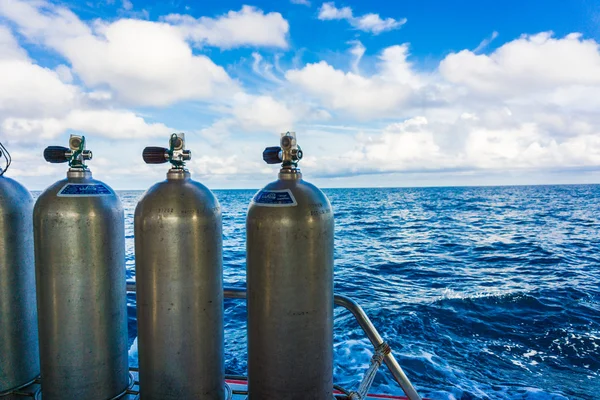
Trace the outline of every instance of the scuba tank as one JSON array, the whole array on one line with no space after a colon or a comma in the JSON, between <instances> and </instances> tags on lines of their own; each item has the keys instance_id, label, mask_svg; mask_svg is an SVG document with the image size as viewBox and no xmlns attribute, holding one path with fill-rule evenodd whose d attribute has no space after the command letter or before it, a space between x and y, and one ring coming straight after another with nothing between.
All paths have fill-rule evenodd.
<instances>
[{"instance_id":1,"label":"scuba tank","mask_svg":"<svg viewBox=\"0 0 600 400\"><path fill-rule=\"evenodd\" d=\"M68 148L53 145L45 149L44 156L49 163L69 163L68 177L53 184L40 195L34 207L34 235L42 388L43 400L107 400L123 394L128 387L128 366L124 224L124 214L119 198L109 186L92 178L92 174L84 162L92 158L92 152L85 147L85 136L71 135Z\"/></svg>"},{"instance_id":2,"label":"scuba tank","mask_svg":"<svg viewBox=\"0 0 600 400\"><path fill-rule=\"evenodd\" d=\"M39 353L35 285L34 246L33 248L33 199L28 190L16 181L5 175L11 163L11 158L7 149L0 142L0 159L5 160L5 166L0 168L0 397L11 391L31 383L39 374Z\"/></svg>"},{"instance_id":3,"label":"scuba tank","mask_svg":"<svg viewBox=\"0 0 600 400\"><path fill-rule=\"evenodd\" d=\"M333 284L334 220L331 205L323 192L313 185L303 180L298 164L303 154L296 142L295 132L281 135L280 146L266 148L262 156L266 163L282 165L277 180L268 184L255 195L249 207L246 224L247 234L248 363L249 400L273 399L290 400L310 399L319 400L331 400L333 396Z\"/></svg>"},{"instance_id":4,"label":"scuba tank","mask_svg":"<svg viewBox=\"0 0 600 400\"><path fill-rule=\"evenodd\" d=\"M200 183L191 179L191 174L185 167L185 161L191 160L191 152L185 149L184 134L172 134L168 147L146 147L143 152L143 160L149 164L171 163L171 167L166 174L166 180L156 183L142 197L135 210L135 240L140 392L142 400L177 400L181 399L220 400L225 399L224 364L222 237L222 219L220 204L211 191Z\"/></svg>"}]
</instances>

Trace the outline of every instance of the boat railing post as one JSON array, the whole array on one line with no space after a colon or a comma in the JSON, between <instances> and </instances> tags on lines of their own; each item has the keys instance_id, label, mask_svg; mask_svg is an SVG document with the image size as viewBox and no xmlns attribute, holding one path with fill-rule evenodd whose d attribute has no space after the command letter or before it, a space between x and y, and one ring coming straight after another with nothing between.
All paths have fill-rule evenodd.
<instances>
[{"instance_id":1,"label":"boat railing post","mask_svg":"<svg viewBox=\"0 0 600 400\"><path fill-rule=\"evenodd\" d=\"M360 305L350 298L342 295L335 295L334 300L335 304L345 308L352 313L359 325L368 337L375 349L379 348L385 343L375 327L370 320ZM407 397L411 400L422 400L420 396L415 389L395 358L391 351L385 355L384 360L385 363L397 382L401 387Z\"/></svg>"},{"instance_id":2,"label":"boat railing post","mask_svg":"<svg viewBox=\"0 0 600 400\"><path fill-rule=\"evenodd\" d=\"M350 311L376 350L384 346L389 346L382 338L360 305L349 297L341 295L334 295L334 304L340 306ZM384 355L384 361L394 378L403 390L409 400L423 400L417 392L390 350ZM224 298L246 299L246 290L240 288L224 287ZM135 292L135 283L127 282L127 291Z\"/></svg>"}]
</instances>

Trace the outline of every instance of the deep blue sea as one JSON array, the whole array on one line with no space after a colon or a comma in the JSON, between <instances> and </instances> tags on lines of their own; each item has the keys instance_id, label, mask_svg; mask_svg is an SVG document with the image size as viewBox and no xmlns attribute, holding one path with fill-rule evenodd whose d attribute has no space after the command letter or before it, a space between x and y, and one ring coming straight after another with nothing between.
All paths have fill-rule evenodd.
<instances>
[{"instance_id":1,"label":"deep blue sea","mask_svg":"<svg viewBox=\"0 0 600 400\"><path fill-rule=\"evenodd\" d=\"M432 399L600 399L600 185L542 186L372 189L324 189L332 204L336 220L335 291L356 299L362 305L384 338L389 342L401 365L420 393ZM224 235L224 277L226 285L242 287L245 281L245 214L254 190L216 190L216 194L222 206ZM336 310L335 329L335 383L354 389L367 368L372 351L370 344L351 316L343 310ZM226 300L226 372L233 374L246 374L245 304L238 300ZM133 214L136 202L143 192L119 192L125 208L128 278L134 280ZM374 383L373 392L392 394L403 393L383 365ZM135 295L129 295L131 363L136 363Z\"/></svg>"}]
</instances>

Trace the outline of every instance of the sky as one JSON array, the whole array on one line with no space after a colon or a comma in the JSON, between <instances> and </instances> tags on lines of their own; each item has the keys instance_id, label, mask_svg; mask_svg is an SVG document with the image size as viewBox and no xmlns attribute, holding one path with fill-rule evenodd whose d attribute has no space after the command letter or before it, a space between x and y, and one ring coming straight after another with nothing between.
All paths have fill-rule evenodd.
<instances>
[{"instance_id":1,"label":"sky","mask_svg":"<svg viewBox=\"0 0 600 400\"><path fill-rule=\"evenodd\" d=\"M301 0L211 1L94 0L90 1L0 0L0 140L10 151L14 161L6 175L37 191L65 177L66 164L46 164L41 154L48 145L67 146L69 134L83 134L95 157L88 163L95 177L118 189L144 189L165 178L168 165L144 165L140 154L145 146L167 146L171 132L184 132L193 159L187 165L195 179L212 188L258 188L276 178L277 167L262 162L263 148L278 145L281 132L294 131L305 156L300 163L305 179L323 187L381 187L584 183L600 183L600 1L583 0L479 1L412 0L328 1Z\"/></svg>"}]
</instances>

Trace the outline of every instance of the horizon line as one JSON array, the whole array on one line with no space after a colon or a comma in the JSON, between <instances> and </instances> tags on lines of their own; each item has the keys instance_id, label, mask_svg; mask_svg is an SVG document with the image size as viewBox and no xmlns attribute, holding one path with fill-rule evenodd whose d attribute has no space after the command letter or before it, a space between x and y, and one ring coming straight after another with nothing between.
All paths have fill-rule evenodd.
<instances>
[{"instance_id":1,"label":"horizon line","mask_svg":"<svg viewBox=\"0 0 600 400\"><path fill-rule=\"evenodd\" d=\"M491 188L496 187L528 187L561 186L598 186L600 183L554 183L552 184L501 184L479 185L442 185L420 186L378 186L362 187L358 186L354 187L318 187L322 190L336 190L359 189L424 189L447 188L470 188L487 187ZM234 191L259 190L262 188L208 188L212 191ZM113 190L122 192L127 191L145 191L149 189L149 187L145 189L128 189L112 188ZM42 192L48 188L42 189L31 189L30 192Z\"/></svg>"}]
</instances>

